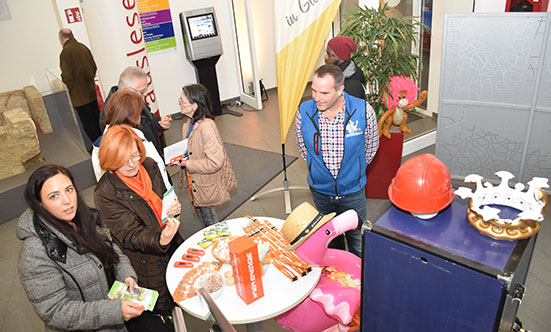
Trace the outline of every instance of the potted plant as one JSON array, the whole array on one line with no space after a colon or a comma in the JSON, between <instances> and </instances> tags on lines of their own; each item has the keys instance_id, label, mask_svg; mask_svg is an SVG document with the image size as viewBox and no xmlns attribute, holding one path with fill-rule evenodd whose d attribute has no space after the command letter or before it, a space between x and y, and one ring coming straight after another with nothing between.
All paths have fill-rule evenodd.
<instances>
[{"instance_id":1,"label":"potted plant","mask_svg":"<svg viewBox=\"0 0 551 332\"><path fill-rule=\"evenodd\" d=\"M352 58L364 72L366 77L366 101L376 110L378 120L386 110L382 100L385 93L390 94L389 88L391 76L402 76L409 77L417 83L417 73L419 61L419 57L411 53L408 48L411 43L418 44L418 29L427 27L414 17L394 17L389 14L389 7L385 4L382 8L371 8L361 7L347 17L340 34L348 36L354 40L358 47ZM371 198L388 198L387 188L400 166L403 143L403 133L392 133L390 139L381 137L379 149L375 157L366 169L368 184L366 188L366 197Z\"/></svg>"},{"instance_id":2,"label":"potted plant","mask_svg":"<svg viewBox=\"0 0 551 332\"><path fill-rule=\"evenodd\" d=\"M382 101L384 91L388 93L387 84L392 76L402 75L411 78L417 82L417 73L419 61L419 57L409 52L408 47L411 42L418 44L418 28L429 29L415 17L394 17L389 15L389 9L386 3L383 7L375 8L358 7L356 11L347 16L340 34L350 37L357 43L358 47L352 58L364 72L366 77L366 101L373 106L379 118L385 110Z\"/></svg>"}]
</instances>

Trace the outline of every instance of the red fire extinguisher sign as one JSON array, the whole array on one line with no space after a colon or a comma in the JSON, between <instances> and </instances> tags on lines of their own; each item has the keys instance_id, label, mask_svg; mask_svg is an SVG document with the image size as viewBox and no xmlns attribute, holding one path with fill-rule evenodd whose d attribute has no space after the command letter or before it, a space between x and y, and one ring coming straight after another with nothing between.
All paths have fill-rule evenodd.
<instances>
[{"instance_id":1,"label":"red fire extinguisher sign","mask_svg":"<svg viewBox=\"0 0 551 332\"><path fill-rule=\"evenodd\" d=\"M82 22L82 16L78 7L74 7L76 8L69 8L65 9L65 13L66 15L67 21L69 24L78 22Z\"/></svg>"}]
</instances>

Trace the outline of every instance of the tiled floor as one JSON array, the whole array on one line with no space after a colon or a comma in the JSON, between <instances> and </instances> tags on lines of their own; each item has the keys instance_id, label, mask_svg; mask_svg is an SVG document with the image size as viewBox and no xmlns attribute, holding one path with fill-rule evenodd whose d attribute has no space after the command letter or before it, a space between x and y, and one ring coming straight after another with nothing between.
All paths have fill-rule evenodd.
<instances>
[{"instance_id":1,"label":"tiled floor","mask_svg":"<svg viewBox=\"0 0 551 332\"><path fill-rule=\"evenodd\" d=\"M25 295L18 278L17 261L21 243L15 236L16 219L0 225L0 263L3 268L2 277L0 281L0 295L3 300L0 304L0 331L42 331L42 325ZM231 143L272 152L282 153L277 104L277 95L272 91L262 111L251 111L246 108L233 108L243 113L242 117L223 115L215 119L224 141ZM519 315L527 328L535 332L544 332L551 331L551 265L549 264L551 255L551 226L544 225L539 235L527 282L527 292L519 311ZM263 215L285 219L283 193L274 193L252 201L247 201L232 213L229 218L251 215ZM307 186L305 162L300 158L287 169L288 185L297 186ZM387 200L368 200L368 218L374 221L391 205ZM406 139L434 128L434 120L427 118L410 123L413 134L407 135ZM309 192L304 190L291 191L291 201L293 208L304 201L312 202ZM188 331L207 331L208 324L195 318L185 315ZM295 143L293 127L290 129L285 146L286 154L299 157ZM280 174L266 185L260 192L283 186L283 174ZM180 136L178 125L175 121L174 127L167 134L168 143L176 141ZM265 331L285 331L271 319L264 323ZM88 202L91 203L93 187L83 191ZM546 210L547 220L551 220L549 205ZM236 326L238 331L245 331L245 326ZM182 219L182 227L186 227L185 215ZM432 151L430 146L427 151ZM258 170L260 175L263 170Z\"/></svg>"}]
</instances>

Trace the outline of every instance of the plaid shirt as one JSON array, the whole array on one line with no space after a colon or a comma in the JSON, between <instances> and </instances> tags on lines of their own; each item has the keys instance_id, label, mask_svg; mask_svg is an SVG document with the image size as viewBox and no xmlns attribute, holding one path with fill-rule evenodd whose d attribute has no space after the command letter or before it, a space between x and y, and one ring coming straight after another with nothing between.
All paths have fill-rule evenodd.
<instances>
[{"instance_id":1,"label":"plaid shirt","mask_svg":"<svg viewBox=\"0 0 551 332\"><path fill-rule=\"evenodd\" d=\"M343 102L343 109L331 120L322 112L318 113L321 144L321 155L326 166L335 179L337 177L341 164L344 153L344 123L346 106ZM377 122L375 113L370 104L366 103L366 128L364 134L364 146L366 154L366 163L369 164L375 155L378 148L379 142ZM301 117L300 111L296 111L295 132L298 149L303 158L307 159L307 151L302 134Z\"/></svg>"}]
</instances>

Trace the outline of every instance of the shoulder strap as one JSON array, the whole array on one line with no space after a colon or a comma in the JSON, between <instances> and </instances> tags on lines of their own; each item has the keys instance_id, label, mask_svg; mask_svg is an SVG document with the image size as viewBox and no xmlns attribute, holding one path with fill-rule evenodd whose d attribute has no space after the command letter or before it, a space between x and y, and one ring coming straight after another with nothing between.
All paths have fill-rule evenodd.
<instances>
[{"instance_id":1,"label":"shoulder strap","mask_svg":"<svg viewBox=\"0 0 551 332\"><path fill-rule=\"evenodd\" d=\"M194 126L194 122L192 118L190 125L190 127L187 134L186 138L189 138L190 135Z\"/></svg>"}]
</instances>

